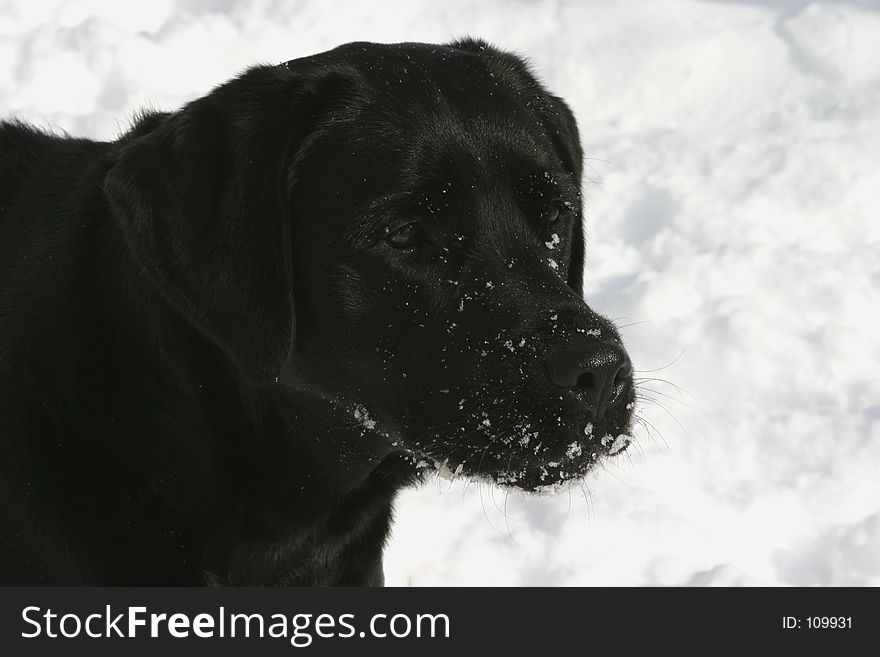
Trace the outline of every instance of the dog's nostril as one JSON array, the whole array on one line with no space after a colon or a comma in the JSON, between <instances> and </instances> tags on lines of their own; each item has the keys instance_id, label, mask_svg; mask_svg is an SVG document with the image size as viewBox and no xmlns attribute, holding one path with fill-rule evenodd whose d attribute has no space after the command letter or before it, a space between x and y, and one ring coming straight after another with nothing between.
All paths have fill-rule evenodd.
<instances>
[{"instance_id":1,"label":"dog's nostril","mask_svg":"<svg viewBox=\"0 0 880 657\"><path fill-rule=\"evenodd\" d=\"M623 388L626 385L632 374L632 368L628 359L628 357L618 370L614 377L613 388L616 392L619 388Z\"/></svg>"},{"instance_id":2,"label":"dog's nostril","mask_svg":"<svg viewBox=\"0 0 880 657\"><path fill-rule=\"evenodd\" d=\"M592 388L596 385L596 379L595 375L591 372L586 372L579 377L575 386L579 389L588 390Z\"/></svg>"},{"instance_id":3,"label":"dog's nostril","mask_svg":"<svg viewBox=\"0 0 880 657\"><path fill-rule=\"evenodd\" d=\"M609 401L612 404L619 400L625 389L630 376L630 372L629 368L621 368L615 377L611 390L611 395Z\"/></svg>"}]
</instances>

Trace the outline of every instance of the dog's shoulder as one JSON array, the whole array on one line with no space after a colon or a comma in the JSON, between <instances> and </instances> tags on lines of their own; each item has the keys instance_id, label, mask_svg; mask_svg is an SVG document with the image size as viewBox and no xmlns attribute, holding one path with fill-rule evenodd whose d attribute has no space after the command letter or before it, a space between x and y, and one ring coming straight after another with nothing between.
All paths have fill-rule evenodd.
<instances>
[{"instance_id":1,"label":"dog's shoulder","mask_svg":"<svg viewBox=\"0 0 880 657\"><path fill-rule=\"evenodd\" d=\"M34 207L30 201L53 198L57 200L65 188L75 187L77 182L87 177L90 171L97 171L111 147L111 143L72 137L64 133L58 134L16 120L0 122L0 225L16 213L20 200L27 200L28 215L34 217Z\"/></svg>"},{"instance_id":2,"label":"dog's shoulder","mask_svg":"<svg viewBox=\"0 0 880 657\"><path fill-rule=\"evenodd\" d=\"M10 214L12 202L18 194L31 173L36 163L57 144L60 138L19 121L2 121L0 125L0 217Z\"/></svg>"},{"instance_id":3,"label":"dog's shoulder","mask_svg":"<svg viewBox=\"0 0 880 657\"><path fill-rule=\"evenodd\" d=\"M78 153L83 154L95 153L105 150L108 143L90 139L73 137L64 132L54 132L16 119L0 121L0 178L4 183L14 180L14 176L24 179L37 163L51 161L60 157L69 157Z\"/></svg>"}]
</instances>

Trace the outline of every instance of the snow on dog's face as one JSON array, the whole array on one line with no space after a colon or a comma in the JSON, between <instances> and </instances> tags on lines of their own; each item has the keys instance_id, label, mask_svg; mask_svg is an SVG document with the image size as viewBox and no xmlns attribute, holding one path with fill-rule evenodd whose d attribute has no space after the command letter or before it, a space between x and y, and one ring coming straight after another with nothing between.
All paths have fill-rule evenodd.
<instances>
[{"instance_id":1,"label":"snow on dog's face","mask_svg":"<svg viewBox=\"0 0 880 657\"><path fill-rule=\"evenodd\" d=\"M452 46L352 44L323 55L340 71L332 109L321 120L309 145L292 170L294 274L298 335L289 380L336 400L339 411L364 432L407 454L415 465L463 476L475 476L533 491L581 478L598 459L626 447L634 393L629 361L615 328L582 301L583 241L580 188L581 154L575 122L565 103L543 90L519 59L474 41Z\"/></svg>"}]
</instances>

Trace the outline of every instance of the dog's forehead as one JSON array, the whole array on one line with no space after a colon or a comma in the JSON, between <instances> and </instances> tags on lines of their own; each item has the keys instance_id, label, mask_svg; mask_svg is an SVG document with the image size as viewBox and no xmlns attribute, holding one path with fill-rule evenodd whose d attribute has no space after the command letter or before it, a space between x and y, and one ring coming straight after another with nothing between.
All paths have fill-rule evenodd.
<instances>
[{"instance_id":1,"label":"dog's forehead","mask_svg":"<svg viewBox=\"0 0 880 657\"><path fill-rule=\"evenodd\" d=\"M341 105L349 109L349 116L356 114L361 128L382 125L385 130L396 129L402 132L429 124L442 128L445 124L457 123L458 133L480 128L528 131L539 127L540 120L531 104L540 104L540 87L526 85L527 79L513 73L508 65L504 65L496 51L474 51L457 47L415 43L393 44L352 43L324 53L312 62L338 72L348 79Z\"/></svg>"},{"instance_id":2,"label":"dog's forehead","mask_svg":"<svg viewBox=\"0 0 880 657\"><path fill-rule=\"evenodd\" d=\"M345 163L324 178L343 182L346 195L327 194L339 208L335 220L348 223L347 229L356 233L361 229L343 218L362 218L417 210L439 219L454 216L467 222L488 216L477 208L501 204L510 207L515 195L531 194L532 198L577 198L576 186L568 177L538 112L540 86L525 88L493 53L429 44L382 44L353 43L321 55L321 64L344 72L343 96L323 125L321 138L312 145L329 146ZM319 159L322 148L311 148L312 156Z\"/></svg>"},{"instance_id":3,"label":"dog's forehead","mask_svg":"<svg viewBox=\"0 0 880 657\"><path fill-rule=\"evenodd\" d=\"M504 83L510 84L514 78L503 74L504 67L499 68L490 51L475 51L451 45L413 43L381 44L363 42L347 44L324 54L329 64L344 64L357 70L367 79L375 83L378 89L392 88L395 82L411 84L422 83L425 87L448 92L457 89L468 93L474 91L469 85L493 86Z\"/></svg>"},{"instance_id":4,"label":"dog's forehead","mask_svg":"<svg viewBox=\"0 0 880 657\"><path fill-rule=\"evenodd\" d=\"M536 106L538 102L533 88L527 92L503 67L497 67L491 57L453 47L428 44L349 44L347 51L358 72L358 93L352 95L342 124L347 124L348 137L369 146L371 152L388 150L387 163L400 162L400 175L417 175L420 180L473 177L475 171L490 172L500 166L529 163L543 170L554 167L557 159Z\"/></svg>"}]
</instances>

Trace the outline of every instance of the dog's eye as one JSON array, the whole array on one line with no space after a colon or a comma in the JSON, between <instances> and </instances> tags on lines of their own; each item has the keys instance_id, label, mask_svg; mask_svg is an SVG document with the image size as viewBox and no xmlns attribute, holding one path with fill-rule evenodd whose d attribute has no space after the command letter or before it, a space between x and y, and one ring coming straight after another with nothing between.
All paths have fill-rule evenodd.
<instances>
[{"instance_id":1,"label":"dog's eye","mask_svg":"<svg viewBox=\"0 0 880 657\"><path fill-rule=\"evenodd\" d=\"M543 214L543 219L545 224L552 227L558 224L563 215L564 209L563 205L558 202L552 202L545 210Z\"/></svg>"},{"instance_id":2,"label":"dog's eye","mask_svg":"<svg viewBox=\"0 0 880 657\"><path fill-rule=\"evenodd\" d=\"M388 232L385 238L386 242L391 246L397 249L406 249L411 248L418 243L422 235L420 227L414 223L410 223Z\"/></svg>"}]
</instances>

